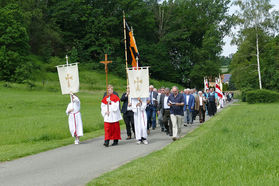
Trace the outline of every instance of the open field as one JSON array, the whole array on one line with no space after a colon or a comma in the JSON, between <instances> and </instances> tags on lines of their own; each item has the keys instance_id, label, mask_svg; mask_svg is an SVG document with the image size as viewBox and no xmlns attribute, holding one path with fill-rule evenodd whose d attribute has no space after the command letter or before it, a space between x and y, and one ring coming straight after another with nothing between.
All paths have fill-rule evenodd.
<instances>
[{"instance_id":1,"label":"open field","mask_svg":"<svg viewBox=\"0 0 279 186\"><path fill-rule=\"evenodd\" d=\"M171 144L161 150L127 164L92 181L89 185L279 185L279 180L279 116L277 112L279 109L279 104L260 104L250 105L242 103L231 106L182 139Z\"/></svg>"},{"instance_id":2,"label":"open field","mask_svg":"<svg viewBox=\"0 0 279 186\"><path fill-rule=\"evenodd\" d=\"M16 89L1 88L0 89L1 93L0 102L1 102L0 113L0 161L8 160L59 146L68 144L73 142L73 140L69 133L67 115L65 114L65 110L69 101L69 96L63 96L58 93L42 91L31 91ZM81 112L84 125L85 139L91 138L102 134L103 122L100 113L100 99L103 97L101 92L97 93L80 93L79 96L81 100Z\"/></svg>"}]
</instances>

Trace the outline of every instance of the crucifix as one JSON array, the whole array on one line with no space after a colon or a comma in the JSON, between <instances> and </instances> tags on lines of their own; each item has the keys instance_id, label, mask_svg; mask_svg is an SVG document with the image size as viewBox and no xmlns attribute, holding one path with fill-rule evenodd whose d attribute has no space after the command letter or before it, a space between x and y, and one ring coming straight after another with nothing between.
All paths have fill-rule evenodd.
<instances>
[{"instance_id":1,"label":"crucifix","mask_svg":"<svg viewBox=\"0 0 279 186\"><path fill-rule=\"evenodd\" d=\"M135 78L138 80L134 80L134 83L137 84L136 91L140 91L139 84L142 84L142 80L139 79L139 77Z\"/></svg>"},{"instance_id":2,"label":"crucifix","mask_svg":"<svg viewBox=\"0 0 279 186\"><path fill-rule=\"evenodd\" d=\"M105 66L106 78L106 83L107 97L108 95L108 64L111 63L112 63L112 61L108 61L107 58L107 54L105 54L105 61L100 61L101 64L102 62ZM107 110L109 113L109 104L107 104Z\"/></svg>"}]
</instances>

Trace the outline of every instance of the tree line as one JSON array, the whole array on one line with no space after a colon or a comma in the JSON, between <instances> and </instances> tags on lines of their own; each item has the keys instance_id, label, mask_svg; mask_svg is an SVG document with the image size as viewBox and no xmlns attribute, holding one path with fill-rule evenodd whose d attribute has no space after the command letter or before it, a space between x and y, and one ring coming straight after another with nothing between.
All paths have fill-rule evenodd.
<instances>
[{"instance_id":1,"label":"tree line","mask_svg":"<svg viewBox=\"0 0 279 186\"><path fill-rule=\"evenodd\" d=\"M110 66L113 72L125 78L125 62L123 28L123 11L125 12L127 23L132 26L140 55L141 65L150 67L151 77L161 80L166 80L192 87L203 87L203 76L215 76L219 74L222 61L221 54L224 36L228 34L231 27L232 18L228 13L230 0L171 0L163 2L156 0L64 0L0 0L0 80L7 81L23 82L29 78L35 65L27 59L29 55L39 56L48 64L53 56L64 58L68 53L71 62L79 62L87 65L91 69L104 69L99 61L103 60L104 54L108 52L109 58L113 62Z\"/></svg>"}]
</instances>

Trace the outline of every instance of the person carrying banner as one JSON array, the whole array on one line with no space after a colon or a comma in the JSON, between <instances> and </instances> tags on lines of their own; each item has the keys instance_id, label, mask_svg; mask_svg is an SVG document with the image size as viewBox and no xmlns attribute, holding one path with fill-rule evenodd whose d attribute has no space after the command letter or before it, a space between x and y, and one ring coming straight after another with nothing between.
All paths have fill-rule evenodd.
<instances>
[{"instance_id":1,"label":"person carrying banner","mask_svg":"<svg viewBox=\"0 0 279 186\"><path fill-rule=\"evenodd\" d=\"M82 135L83 137L83 128L81 116L80 109L80 102L79 98L75 95L71 93L70 95L71 97L71 101L68 105L66 110L66 114L70 117L68 117L69 127L70 132L72 135L72 137L76 137L75 138L74 144L79 144L79 139Z\"/></svg>"},{"instance_id":2,"label":"person carrying banner","mask_svg":"<svg viewBox=\"0 0 279 186\"><path fill-rule=\"evenodd\" d=\"M136 135L137 144L141 144L142 143L147 145L148 144L147 137L147 117L146 113L147 99L149 98L132 98L132 107L134 114L135 136Z\"/></svg>"}]
</instances>

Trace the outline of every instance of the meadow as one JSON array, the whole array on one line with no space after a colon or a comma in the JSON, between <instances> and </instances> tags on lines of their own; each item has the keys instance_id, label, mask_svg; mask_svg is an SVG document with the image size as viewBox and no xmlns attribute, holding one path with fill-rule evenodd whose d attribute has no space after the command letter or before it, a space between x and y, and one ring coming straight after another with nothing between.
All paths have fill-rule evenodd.
<instances>
[{"instance_id":1,"label":"meadow","mask_svg":"<svg viewBox=\"0 0 279 186\"><path fill-rule=\"evenodd\" d=\"M197 129L180 140L174 142L163 149L131 162L111 172L105 174L98 178L91 181L88 185L190 185L279 185L279 179L279 116L277 112L279 109L279 104L259 104L249 105L245 103L242 103L233 105L226 109Z\"/></svg>"},{"instance_id":2,"label":"meadow","mask_svg":"<svg viewBox=\"0 0 279 186\"><path fill-rule=\"evenodd\" d=\"M61 95L57 73L49 73L44 74L45 81L40 80L29 82L25 84L19 84L4 82L0 82L0 161L6 161L32 154L66 145L73 143L73 139L69 133L68 124L68 118L65 111L70 99L68 95ZM95 71L80 71L80 91L78 95L81 101L81 111L85 136L81 138L81 141L103 135L103 119L100 113L100 104L105 88L105 74ZM109 82L113 85L120 96L125 91L126 85L126 80L111 74L109 76ZM173 84L169 82L160 82L152 79L150 80L156 87L165 86L172 86ZM123 126L123 121L120 122Z\"/></svg>"}]
</instances>

